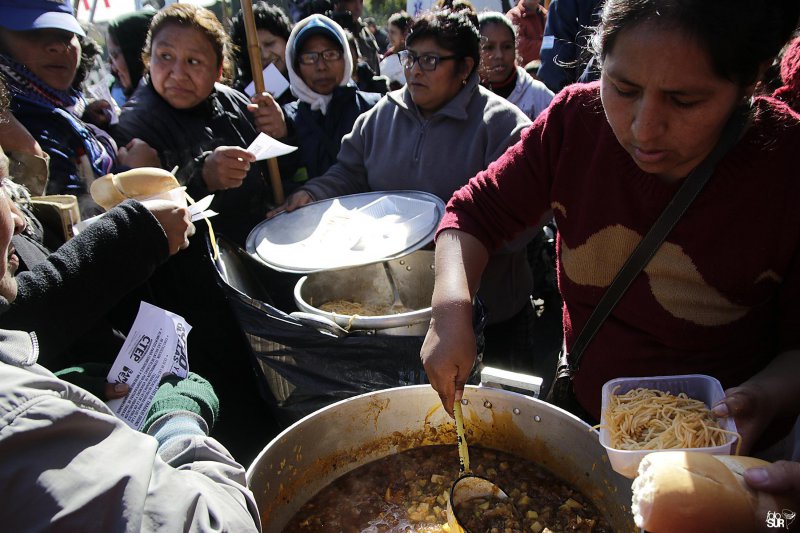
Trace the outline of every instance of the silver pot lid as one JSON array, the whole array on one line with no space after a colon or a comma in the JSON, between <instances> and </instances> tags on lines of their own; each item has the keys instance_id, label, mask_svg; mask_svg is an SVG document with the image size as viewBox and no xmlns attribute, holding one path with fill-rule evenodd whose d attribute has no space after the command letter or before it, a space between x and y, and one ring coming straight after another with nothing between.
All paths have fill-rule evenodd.
<instances>
[{"instance_id":1,"label":"silver pot lid","mask_svg":"<svg viewBox=\"0 0 800 533\"><path fill-rule=\"evenodd\" d=\"M372 192L338 197L312 203L291 212L284 212L257 225L250 233L246 242L247 253L275 270L300 274L353 267L399 258L423 247L432 241L437 227L445 212L445 204L440 198L427 192L402 190Z\"/></svg>"}]
</instances>

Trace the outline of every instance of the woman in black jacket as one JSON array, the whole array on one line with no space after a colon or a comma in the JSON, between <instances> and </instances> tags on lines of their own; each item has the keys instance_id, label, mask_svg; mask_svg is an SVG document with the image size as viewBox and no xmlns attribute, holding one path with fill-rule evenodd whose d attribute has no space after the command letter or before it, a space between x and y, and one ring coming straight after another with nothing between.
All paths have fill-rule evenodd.
<instances>
[{"instance_id":1,"label":"woman in black jacket","mask_svg":"<svg viewBox=\"0 0 800 533\"><path fill-rule=\"evenodd\" d=\"M153 19L145 47L144 57L148 71L146 79L123 108L118 125L113 133L119 143L134 137L142 138L159 153L162 168L171 170L177 167L176 176L193 198L198 199L214 193L212 209L220 214L213 221L218 230L237 243L243 244L250 230L262 220L272 196L260 164L255 164L255 156L246 150L259 133L253 121L252 105L244 95L218 82L229 68L230 41L221 24L209 10L181 2L161 10Z\"/></svg>"}]
</instances>

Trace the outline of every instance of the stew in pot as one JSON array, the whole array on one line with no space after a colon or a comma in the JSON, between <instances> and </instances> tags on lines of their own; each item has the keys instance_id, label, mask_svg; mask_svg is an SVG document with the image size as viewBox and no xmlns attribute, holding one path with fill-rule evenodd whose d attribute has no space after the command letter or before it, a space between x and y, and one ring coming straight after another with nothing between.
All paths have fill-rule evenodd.
<instances>
[{"instance_id":1,"label":"stew in pot","mask_svg":"<svg viewBox=\"0 0 800 533\"><path fill-rule=\"evenodd\" d=\"M367 533L435 533L448 531L446 510L450 487L458 476L458 457L456 446L438 445L417 448L389 456L362 466L339 478L303 506L284 529L285 533L304 532ZM539 465L503 452L470 447L472 472L490 480L502 488L510 497L520 515L524 532L612 532L611 527L587 498ZM496 529L501 533L506 533L506 529Z\"/></svg>"}]
</instances>

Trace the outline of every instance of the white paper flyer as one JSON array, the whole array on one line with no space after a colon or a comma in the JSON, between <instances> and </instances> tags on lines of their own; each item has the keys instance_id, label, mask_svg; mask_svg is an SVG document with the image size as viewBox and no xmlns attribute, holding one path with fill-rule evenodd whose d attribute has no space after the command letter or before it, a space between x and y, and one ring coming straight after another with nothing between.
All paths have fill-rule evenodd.
<instances>
[{"instance_id":1,"label":"white paper flyer","mask_svg":"<svg viewBox=\"0 0 800 533\"><path fill-rule=\"evenodd\" d=\"M277 67L271 62L267 67L264 68L262 74L266 91L270 93L276 99L280 97L290 86L289 82L283 76ZM252 97L255 93L255 85L252 81L245 87L244 91L247 96Z\"/></svg>"},{"instance_id":2,"label":"white paper flyer","mask_svg":"<svg viewBox=\"0 0 800 533\"><path fill-rule=\"evenodd\" d=\"M245 150L255 155L257 161L271 158L275 158L296 151L298 148L283 143L261 132Z\"/></svg>"},{"instance_id":3,"label":"white paper flyer","mask_svg":"<svg viewBox=\"0 0 800 533\"><path fill-rule=\"evenodd\" d=\"M182 317L142 301L136 319L107 377L109 383L128 383L130 390L129 395L121 399L107 401L108 405L116 415L134 429L139 430L143 424L153 398L163 376L171 373L184 379L188 374L187 336L191 328Z\"/></svg>"}]
</instances>

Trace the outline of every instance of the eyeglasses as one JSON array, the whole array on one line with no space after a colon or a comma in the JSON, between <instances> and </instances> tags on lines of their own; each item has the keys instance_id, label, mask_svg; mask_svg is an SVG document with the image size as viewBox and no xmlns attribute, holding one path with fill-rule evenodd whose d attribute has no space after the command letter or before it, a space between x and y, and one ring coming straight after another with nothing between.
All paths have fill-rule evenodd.
<instances>
[{"instance_id":1,"label":"eyeglasses","mask_svg":"<svg viewBox=\"0 0 800 533\"><path fill-rule=\"evenodd\" d=\"M440 61L461 58L457 55L443 56L439 56L431 54L424 54L419 56L411 54L408 50L399 51L399 58L401 65L408 70L412 70L416 62L423 71L435 71Z\"/></svg>"},{"instance_id":2,"label":"eyeglasses","mask_svg":"<svg viewBox=\"0 0 800 533\"><path fill-rule=\"evenodd\" d=\"M299 54L298 59L301 64L308 65L315 65L321 57L326 63L340 60L344 54L341 50L333 49L327 49L320 52L308 52Z\"/></svg>"}]
</instances>

